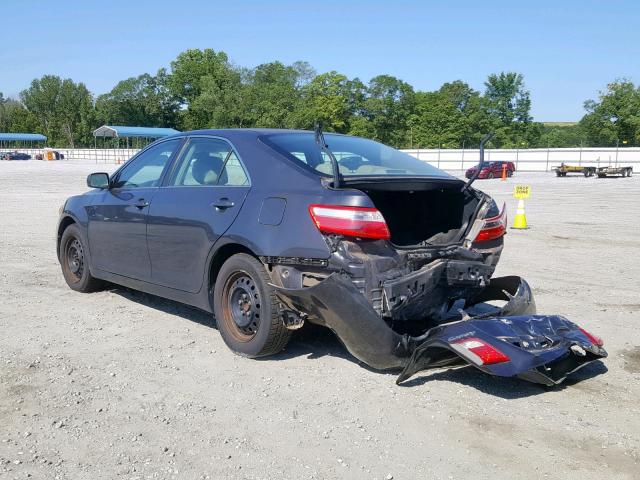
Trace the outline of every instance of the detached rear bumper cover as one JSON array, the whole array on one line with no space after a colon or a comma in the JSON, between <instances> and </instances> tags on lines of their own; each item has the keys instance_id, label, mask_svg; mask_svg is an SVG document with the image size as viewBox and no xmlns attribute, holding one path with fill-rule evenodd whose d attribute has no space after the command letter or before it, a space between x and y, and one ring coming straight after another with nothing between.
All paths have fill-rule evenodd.
<instances>
[{"instance_id":1,"label":"detached rear bumper cover","mask_svg":"<svg viewBox=\"0 0 640 480\"><path fill-rule=\"evenodd\" d=\"M489 374L507 377L517 377L534 382L549 385L560 383L567 375L594 360L608 356L604 349L591 343L588 337L574 324L564 317L535 315L535 304L529 285L519 277L504 277L492 279L490 284L464 307L472 311L474 304L490 300L507 300L502 309L479 313L468 319L436 326L419 337L398 334L387 325L348 278L337 274L331 276L314 286L296 290L276 287L277 296L288 308L311 315L333 330L350 353L367 365L378 370L403 369L396 383L402 382L421 370L470 364ZM458 347L458 342L467 337L477 338L510 357L506 362L484 365L475 355Z\"/></svg>"}]
</instances>

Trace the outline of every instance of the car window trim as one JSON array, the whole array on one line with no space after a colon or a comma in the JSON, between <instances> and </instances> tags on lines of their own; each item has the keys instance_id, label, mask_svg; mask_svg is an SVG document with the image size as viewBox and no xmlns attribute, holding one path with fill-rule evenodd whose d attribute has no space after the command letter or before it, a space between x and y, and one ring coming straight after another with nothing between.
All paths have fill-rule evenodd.
<instances>
[{"instance_id":1,"label":"car window trim","mask_svg":"<svg viewBox=\"0 0 640 480\"><path fill-rule=\"evenodd\" d=\"M234 145L231 141L224 137L214 135L198 134L196 135L190 135L185 137L185 141L180 150L179 155L172 163L170 172L165 172L163 180L159 187L164 188L213 188L217 187L238 188L246 188L252 186L251 177L245 164ZM203 138L221 140L230 146L230 150L225 158L221 172L226 168L227 162L232 152L234 153L239 162L248 181L248 185L170 185L168 183L175 173L188 149L191 140L197 138Z\"/></svg>"},{"instance_id":2,"label":"car window trim","mask_svg":"<svg viewBox=\"0 0 640 480\"><path fill-rule=\"evenodd\" d=\"M110 181L116 184L121 175L129 165L130 165L140 156L151 148L170 141L179 140L178 148L174 151L167 161L167 163L163 168L161 175L158 180L158 184L154 187L144 186L138 186L134 187L130 186L114 187L112 188L119 190L130 190L154 188L160 187L163 183L169 169L172 165L177 153L181 152L185 142L186 137L182 136L177 137L173 136L152 143L148 145L142 150L132 157L126 162L114 173L113 177Z\"/></svg>"}]
</instances>

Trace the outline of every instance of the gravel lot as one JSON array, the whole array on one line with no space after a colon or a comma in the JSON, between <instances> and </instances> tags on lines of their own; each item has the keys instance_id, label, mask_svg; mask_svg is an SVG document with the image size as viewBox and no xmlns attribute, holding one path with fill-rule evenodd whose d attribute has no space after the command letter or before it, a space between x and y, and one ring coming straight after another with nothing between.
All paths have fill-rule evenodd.
<instances>
[{"instance_id":1,"label":"gravel lot","mask_svg":"<svg viewBox=\"0 0 640 480\"><path fill-rule=\"evenodd\" d=\"M497 274L523 274L534 288L539 312L563 314L604 338L610 357L579 372L572 381L552 390L519 381L489 377L471 368L422 374L401 388L394 384L395 376L369 371L350 357L331 334L319 328L300 331L283 354L258 362L233 355L224 345L210 316L196 309L121 288L83 295L66 288L55 255L55 229L59 207L67 196L84 191L85 175L94 170L112 170L116 167L30 161L0 163L0 217L2 221L0 263L0 478L94 479L135 478L217 479L344 478L360 479L557 478L638 479L640 451L640 176L622 179L555 178L552 174L519 174L510 181L477 181L477 186L508 202L510 219L514 218L515 200L509 196L515 182L532 184L533 194L526 207L531 230L509 232Z\"/></svg>"}]
</instances>

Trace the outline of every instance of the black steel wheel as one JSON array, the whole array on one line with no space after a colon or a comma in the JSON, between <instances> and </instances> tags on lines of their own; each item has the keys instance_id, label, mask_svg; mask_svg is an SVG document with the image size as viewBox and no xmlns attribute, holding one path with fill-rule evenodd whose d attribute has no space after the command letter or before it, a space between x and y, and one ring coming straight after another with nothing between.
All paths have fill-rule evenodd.
<instances>
[{"instance_id":1,"label":"black steel wheel","mask_svg":"<svg viewBox=\"0 0 640 480\"><path fill-rule=\"evenodd\" d=\"M67 227L64 231L60 241L59 258L61 265L64 278L69 287L74 290L81 292L89 292L97 290L103 286L103 282L93 277L90 272L88 252L84 244L78 227L74 224Z\"/></svg>"},{"instance_id":2,"label":"black steel wheel","mask_svg":"<svg viewBox=\"0 0 640 480\"><path fill-rule=\"evenodd\" d=\"M245 254L237 254L230 257L221 268L214 286L214 309L218 328L227 346L236 353L253 358L278 353L285 347L291 335L282 322L278 300L271 286L269 277L262 263L252 256Z\"/></svg>"},{"instance_id":3,"label":"black steel wheel","mask_svg":"<svg viewBox=\"0 0 640 480\"><path fill-rule=\"evenodd\" d=\"M250 341L256 334L259 328L260 320L261 304L262 300L260 292L256 287L255 282L247 272L239 271L231 275L226 281L223 301L224 317L233 321L231 332L238 341Z\"/></svg>"},{"instance_id":4,"label":"black steel wheel","mask_svg":"<svg viewBox=\"0 0 640 480\"><path fill-rule=\"evenodd\" d=\"M65 252L65 260L67 264L66 266L68 271L75 279L77 281L81 280L83 275L85 266L84 259L84 253L82 245L77 238L72 238L66 247Z\"/></svg>"}]
</instances>

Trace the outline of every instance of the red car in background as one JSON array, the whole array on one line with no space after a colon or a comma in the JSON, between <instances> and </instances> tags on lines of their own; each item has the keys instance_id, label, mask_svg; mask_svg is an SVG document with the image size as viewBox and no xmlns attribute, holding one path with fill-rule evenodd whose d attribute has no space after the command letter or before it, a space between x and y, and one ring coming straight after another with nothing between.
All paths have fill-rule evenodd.
<instances>
[{"instance_id":1,"label":"red car in background","mask_svg":"<svg viewBox=\"0 0 640 480\"><path fill-rule=\"evenodd\" d=\"M480 179L486 179L501 178L504 166L506 166L506 173L507 177L511 177L516 170L513 162L507 161L493 161L491 162L486 162L479 174L477 178ZM466 178L470 179L478 169L479 165L477 165L468 169L465 174Z\"/></svg>"}]
</instances>

